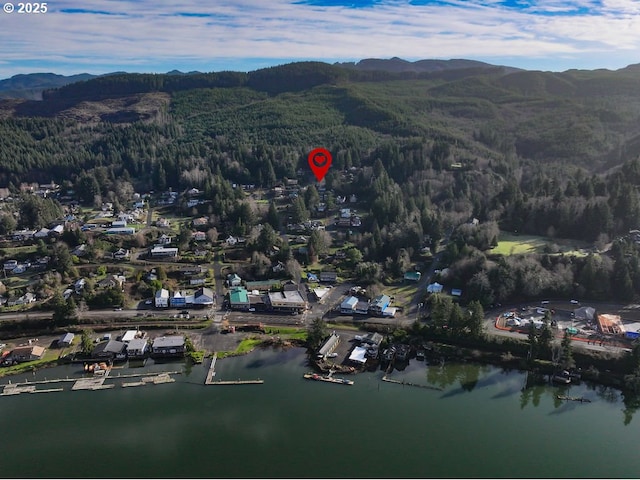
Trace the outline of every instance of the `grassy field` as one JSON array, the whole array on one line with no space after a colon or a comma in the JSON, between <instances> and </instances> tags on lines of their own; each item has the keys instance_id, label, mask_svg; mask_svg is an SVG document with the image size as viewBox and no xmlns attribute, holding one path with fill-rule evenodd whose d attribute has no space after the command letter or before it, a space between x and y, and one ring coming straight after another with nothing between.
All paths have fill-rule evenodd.
<instances>
[{"instance_id":1,"label":"grassy field","mask_svg":"<svg viewBox=\"0 0 640 480\"><path fill-rule=\"evenodd\" d=\"M547 237L531 235L517 235L505 232L501 232L497 246L489 251L491 254L508 255L512 255L532 253L554 253L578 256L587 255L583 249L588 248L587 243L574 240L560 239L554 239Z\"/></svg>"}]
</instances>

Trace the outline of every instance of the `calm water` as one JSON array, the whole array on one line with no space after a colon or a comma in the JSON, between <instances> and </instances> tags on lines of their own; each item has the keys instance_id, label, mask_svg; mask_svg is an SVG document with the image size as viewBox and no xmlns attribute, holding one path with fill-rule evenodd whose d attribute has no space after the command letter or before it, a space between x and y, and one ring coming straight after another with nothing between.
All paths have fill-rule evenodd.
<instances>
[{"instance_id":1,"label":"calm water","mask_svg":"<svg viewBox=\"0 0 640 480\"><path fill-rule=\"evenodd\" d=\"M198 365L171 384L96 391L82 391L0 397L3 441L0 450L0 477L224 477L352 478L437 477L578 477L640 477L640 413L625 426L622 402L615 391L595 390L585 385L572 386L568 394L593 399L593 403L555 402L556 388L541 386L522 391L526 375L490 367L469 365L428 366L415 360L402 372L394 371L392 378L444 387L443 392L382 382L380 372L357 375L353 387L306 381L301 376L307 369L303 350L294 349L284 352L258 351L246 356L217 361L218 379L265 379L264 385L228 386L203 386L207 367ZM39 371L35 379L64 377L79 371L75 365ZM155 370L180 370L181 364L152 365Z\"/></svg>"}]
</instances>

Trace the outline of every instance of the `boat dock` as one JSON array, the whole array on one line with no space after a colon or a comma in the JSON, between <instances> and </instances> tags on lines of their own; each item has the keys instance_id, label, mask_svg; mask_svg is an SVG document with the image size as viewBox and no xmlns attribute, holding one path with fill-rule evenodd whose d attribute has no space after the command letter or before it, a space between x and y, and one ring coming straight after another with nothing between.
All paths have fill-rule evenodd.
<instances>
[{"instance_id":1,"label":"boat dock","mask_svg":"<svg viewBox=\"0 0 640 480\"><path fill-rule=\"evenodd\" d=\"M389 378L385 375L382 377L382 381L397 384L421 388L439 391L443 391L443 389L439 387L436 387L428 385L418 384L410 382L407 382L403 380L401 381Z\"/></svg>"},{"instance_id":2,"label":"boat dock","mask_svg":"<svg viewBox=\"0 0 640 480\"><path fill-rule=\"evenodd\" d=\"M47 393L64 391L64 388L59 388L37 389L37 385L44 385L56 383L73 382L71 389L72 391L85 390L101 390L114 388L116 385L112 383L104 384L107 379L113 380L120 379L142 377L141 381L137 382L123 382L122 387L153 385L175 382L171 375L180 374L180 371L154 372L118 375L110 375L108 370L104 375L100 376L76 378L69 378L33 381L29 381L5 384L0 396L17 395L23 393Z\"/></svg>"},{"instance_id":3,"label":"boat dock","mask_svg":"<svg viewBox=\"0 0 640 480\"><path fill-rule=\"evenodd\" d=\"M204 384L207 385L238 385L259 384L263 384L264 380L256 379L258 380L239 380L241 379L230 381L214 381L213 379L216 374L215 369L216 362L217 358L217 354L214 353L211 362Z\"/></svg>"},{"instance_id":4,"label":"boat dock","mask_svg":"<svg viewBox=\"0 0 640 480\"><path fill-rule=\"evenodd\" d=\"M584 403L591 403L591 400L583 397L574 397L561 395L557 395L556 398L560 400L570 401L574 401Z\"/></svg>"},{"instance_id":5,"label":"boat dock","mask_svg":"<svg viewBox=\"0 0 640 480\"><path fill-rule=\"evenodd\" d=\"M213 378L215 375L215 366L217 358L217 354L215 352L212 357L211 363L205 380L205 385L209 385L213 383Z\"/></svg>"},{"instance_id":6,"label":"boat dock","mask_svg":"<svg viewBox=\"0 0 640 480\"><path fill-rule=\"evenodd\" d=\"M224 381L213 381L207 384L210 385L236 385L257 384L263 384L265 380L258 379L256 380L246 380Z\"/></svg>"}]
</instances>

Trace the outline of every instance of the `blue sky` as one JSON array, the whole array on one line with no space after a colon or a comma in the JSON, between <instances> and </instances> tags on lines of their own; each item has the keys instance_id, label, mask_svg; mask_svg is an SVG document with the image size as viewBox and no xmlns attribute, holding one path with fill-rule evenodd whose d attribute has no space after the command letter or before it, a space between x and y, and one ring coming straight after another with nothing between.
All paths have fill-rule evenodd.
<instances>
[{"instance_id":1,"label":"blue sky","mask_svg":"<svg viewBox=\"0 0 640 480\"><path fill-rule=\"evenodd\" d=\"M52 72L66 75L85 72L97 74L116 71L143 72L239 70L244 71L301 60L335 61L355 61L365 58L390 58L396 56L407 60L465 58L530 69L561 71L573 68L593 69L602 68L617 69L640 61L640 0L218 0L93 0L82 2L75 0L49 1L46 14L0 13L0 79L20 73Z\"/></svg>"}]
</instances>

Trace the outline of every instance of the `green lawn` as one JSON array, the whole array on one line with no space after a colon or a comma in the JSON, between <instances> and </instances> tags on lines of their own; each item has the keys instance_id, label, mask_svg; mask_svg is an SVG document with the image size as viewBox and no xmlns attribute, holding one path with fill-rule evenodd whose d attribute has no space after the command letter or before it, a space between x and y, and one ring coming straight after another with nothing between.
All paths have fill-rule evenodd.
<instances>
[{"instance_id":1,"label":"green lawn","mask_svg":"<svg viewBox=\"0 0 640 480\"><path fill-rule=\"evenodd\" d=\"M549 246L553 246L548 253L555 253L568 255L581 256L586 254L582 249L588 248L588 244L576 240L560 239L554 239L547 237L531 235L517 235L506 232L501 232L497 246L488 252L501 255L512 255L532 253L545 253Z\"/></svg>"}]
</instances>

